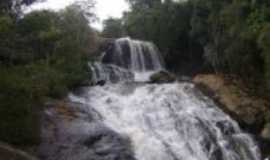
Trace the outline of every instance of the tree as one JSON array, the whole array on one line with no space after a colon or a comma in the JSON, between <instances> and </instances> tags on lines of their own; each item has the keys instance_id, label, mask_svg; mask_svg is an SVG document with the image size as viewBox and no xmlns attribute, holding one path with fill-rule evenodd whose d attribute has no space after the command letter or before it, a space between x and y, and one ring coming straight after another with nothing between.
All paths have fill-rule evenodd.
<instances>
[{"instance_id":1,"label":"tree","mask_svg":"<svg viewBox=\"0 0 270 160\"><path fill-rule=\"evenodd\" d=\"M268 88L269 90L270 88L270 23L266 24L258 40L259 45L263 50L263 56L265 59L265 77Z\"/></svg>"},{"instance_id":2,"label":"tree","mask_svg":"<svg viewBox=\"0 0 270 160\"><path fill-rule=\"evenodd\" d=\"M24 40L24 44L26 45L33 50L33 57L36 59L44 58L50 55L54 50L57 44L56 45L57 40L61 37L61 31L57 23L61 20L58 14L54 12L43 10L45 11L36 11L32 12L19 21L18 22L18 33L22 36Z\"/></svg>"},{"instance_id":3,"label":"tree","mask_svg":"<svg viewBox=\"0 0 270 160\"><path fill-rule=\"evenodd\" d=\"M138 8L148 9L152 8L156 5L160 5L162 1L160 0L126 0L130 5L133 9L140 9Z\"/></svg>"},{"instance_id":4,"label":"tree","mask_svg":"<svg viewBox=\"0 0 270 160\"><path fill-rule=\"evenodd\" d=\"M55 98L66 96L67 92L77 86L89 82L91 75L88 69L88 63L91 55L96 47L96 34L89 25L89 22L84 13L79 7L71 6L59 12L47 11L34 11L18 19L8 14L0 15L0 86L1 90L0 95L0 140L12 144L25 146L39 143L39 113L42 108L44 102L48 97Z\"/></svg>"},{"instance_id":5,"label":"tree","mask_svg":"<svg viewBox=\"0 0 270 160\"><path fill-rule=\"evenodd\" d=\"M0 14L18 14L20 13L21 5L29 5L38 0L1 0L0 3Z\"/></svg>"},{"instance_id":6,"label":"tree","mask_svg":"<svg viewBox=\"0 0 270 160\"><path fill-rule=\"evenodd\" d=\"M108 18L110 19L106 19L103 23L103 27L104 27L102 34L103 37L110 38L118 38L122 37L124 33L123 28L123 23L121 19L113 18Z\"/></svg>"},{"instance_id":7,"label":"tree","mask_svg":"<svg viewBox=\"0 0 270 160\"><path fill-rule=\"evenodd\" d=\"M89 22L93 22L97 20L96 14L93 11L95 7L96 3L94 0L79 0L81 1L76 1L70 6L73 8L77 8L77 10L79 10L83 13L85 17Z\"/></svg>"}]
</instances>

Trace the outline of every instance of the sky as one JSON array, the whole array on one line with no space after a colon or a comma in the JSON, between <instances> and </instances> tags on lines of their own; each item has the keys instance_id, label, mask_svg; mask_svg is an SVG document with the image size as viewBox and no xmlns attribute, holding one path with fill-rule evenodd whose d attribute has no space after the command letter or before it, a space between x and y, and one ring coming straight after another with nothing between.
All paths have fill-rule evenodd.
<instances>
[{"instance_id":1,"label":"sky","mask_svg":"<svg viewBox=\"0 0 270 160\"><path fill-rule=\"evenodd\" d=\"M106 19L110 17L119 18L121 17L123 12L127 10L128 10L128 4L124 1L126 0L94 0L96 1L96 5L95 12L97 16L100 20L93 24L91 25L94 27L99 30L102 30L102 20ZM44 2L40 3L36 3L31 6L27 10L28 13L31 10L47 9L58 10L64 8L69 5L76 1L77 0L47 0Z\"/></svg>"}]
</instances>

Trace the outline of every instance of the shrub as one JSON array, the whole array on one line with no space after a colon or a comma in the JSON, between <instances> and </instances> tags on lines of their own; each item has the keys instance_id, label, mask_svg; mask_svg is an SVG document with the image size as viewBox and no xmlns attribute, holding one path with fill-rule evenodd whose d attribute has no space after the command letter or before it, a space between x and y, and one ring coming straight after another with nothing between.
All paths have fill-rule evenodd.
<instances>
[{"instance_id":1,"label":"shrub","mask_svg":"<svg viewBox=\"0 0 270 160\"><path fill-rule=\"evenodd\" d=\"M37 117L38 112L36 112L34 107L38 104L38 99L36 99L36 95L33 94L33 86L30 86L29 80L25 77L22 77L15 72L16 71L12 69L5 70L1 69L0 74L1 74L0 81L0 86L1 90L0 97L0 134L1 140L14 144L18 145L22 144L25 145L38 143L39 136L38 121Z\"/></svg>"},{"instance_id":2,"label":"shrub","mask_svg":"<svg viewBox=\"0 0 270 160\"><path fill-rule=\"evenodd\" d=\"M270 88L270 24L266 24L261 34L258 42L260 46L263 50L263 55L265 59L265 77L268 88L269 90Z\"/></svg>"}]
</instances>

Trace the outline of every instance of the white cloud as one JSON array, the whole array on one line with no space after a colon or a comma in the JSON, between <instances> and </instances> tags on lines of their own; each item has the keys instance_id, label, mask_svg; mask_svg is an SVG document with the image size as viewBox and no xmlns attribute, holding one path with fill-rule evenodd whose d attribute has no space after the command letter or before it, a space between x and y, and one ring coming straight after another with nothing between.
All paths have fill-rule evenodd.
<instances>
[{"instance_id":1,"label":"white cloud","mask_svg":"<svg viewBox=\"0 0 270 160\"><path fill-rule=\"evenodd\" d=\"M96 6L95 12L100 20L92 25L99 30L102 29L102 21L110 17L114 17L118 18L121 17L123 12L127 10L128 10L128 4L124 1L126 0L96 0L97 3ZM47 0L44 2L32 4L26 11L27 12L34 10L47 9L57 10L62 9L76 1L77 0Z\"/></svg>"}]
</instances>

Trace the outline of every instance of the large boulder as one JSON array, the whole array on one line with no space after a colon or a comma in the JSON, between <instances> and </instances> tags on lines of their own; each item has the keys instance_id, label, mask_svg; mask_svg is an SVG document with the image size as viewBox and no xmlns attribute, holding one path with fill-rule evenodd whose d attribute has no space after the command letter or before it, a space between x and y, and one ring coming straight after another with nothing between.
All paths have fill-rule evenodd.
<instances>
[{"instance_id":1,"label":"large boulder","mask_svg":"<svg viewBox=\"0 0 270 160\"><path fill-rule=\"evenodd\" d=\"M25 152L18 149L16 149L6 144L0 143L0 159L3 160L38 160L38 159L32 156Z\"/></svg>"},{"instance_id":2,"label":"large boulder","mask_svg":"<svg viewBox=\"0 0 270 160\"><path fill-rule=\"evenodd\" d=\"M162 71L155 73L152 75L151 75L150 79L150 83L170 83L176 81L177 77L176 79L176 76L166 71Z\"/></svg>"}]
</instances>

